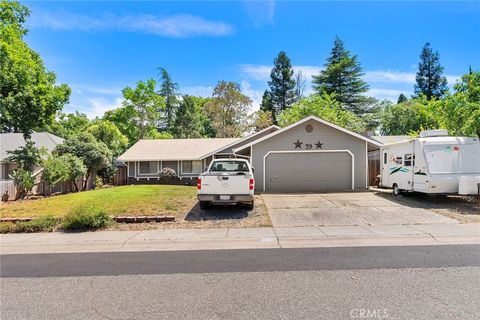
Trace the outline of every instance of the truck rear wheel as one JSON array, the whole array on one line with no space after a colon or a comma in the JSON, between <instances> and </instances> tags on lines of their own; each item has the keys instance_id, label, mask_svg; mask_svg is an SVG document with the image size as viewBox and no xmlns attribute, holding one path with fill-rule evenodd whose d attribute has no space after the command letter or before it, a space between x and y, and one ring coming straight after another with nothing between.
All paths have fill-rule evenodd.
<instances>
[{"instance_id":1,"label":"truck rear wheel","mask_svg":"<svg viewBox=\"0 0 480 320\"><path fill-rule=\"evenodd\" d=\"M399 194L400 196L403 192L403 190L399 188L397 184L394 184L393 187L393 194L396 198Z\"/></svg>"},{"instance_id":2,"label":"truck rear wheel","mask_svg":"<svg viewBox=\"0 0 480 320\"><path fill-rule=\"evenodd\" d=\"M210 203L207 201L199 201L199 205L201 210L207 210L209 207Z\"/></svg>"},{"instance_id":3,"label":"truck rear wheel","mask_svg":"<svg viewBox=\"0 0 480 320\"><path fill-rule=\"evenodd\" d=\"M252 202L246 204L246 207L248 211L250 211L254 209L254 201L250 201Z\"/></svg>"}]
</instances>

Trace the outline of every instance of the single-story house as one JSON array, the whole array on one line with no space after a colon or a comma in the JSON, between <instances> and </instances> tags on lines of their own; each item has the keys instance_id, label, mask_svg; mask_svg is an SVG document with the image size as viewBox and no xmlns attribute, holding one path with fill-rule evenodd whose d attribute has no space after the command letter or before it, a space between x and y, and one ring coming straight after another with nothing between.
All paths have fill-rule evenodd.
<instances>
[{"instance_id":1,"label":"single-story house","mask_svg":"<svg viewBox=\"0 0 480 320\"><path fill-rule=\"evenodd\" d=\"M256 191L273 191L290 192L303 191L364 190L369 187L368 174L368 153L379 149L382 144L366 137L314 116L310 116L283 128L273 126L242 139L181 139L159 140L142 140L138 142L117 159L128 164L128 177L130 183L140 183L147 180L158 180L161 168L169 167L176 170L178 179L194 180L214 158L234 157L248 159L255 170Z\"/></svg>"},{"instance_id":2,"label":"single-story house","mask_svg":"<svg viewBox=\"0 0 480 320\"><path fill-rule=\"evenodd\" d=\"M0 180L9 180L9 174L17 167L17 163L10 163L5 160L11 155L7 151L14 151L21 147L25 146L25 140L22 133L2 133L0 136ZM63 139L55 135L45 132L34 132L31 136L32 141L34 142L34 146L38 148L44 148L49 155L57 145L63 143ZM38 168L34 172L42 169Z\"/></svg>"}]
</instances>

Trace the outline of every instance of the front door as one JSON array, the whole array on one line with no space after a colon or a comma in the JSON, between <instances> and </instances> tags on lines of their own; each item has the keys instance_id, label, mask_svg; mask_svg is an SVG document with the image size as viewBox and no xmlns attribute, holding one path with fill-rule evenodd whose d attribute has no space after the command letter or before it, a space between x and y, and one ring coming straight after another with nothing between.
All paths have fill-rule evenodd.
<instances>
[{"instance_id":1,"label":"front door","mask_svg":"<svg viewBox=\"0 0 480 320\"><path fill-rule=\"evenodd\" d=\"M382 151L381 163L381 185L385 187L391 187L389 183L389 175L388 160L389 162L388 155L388 150L384 150Z\"/></svg>"}]
</instances>

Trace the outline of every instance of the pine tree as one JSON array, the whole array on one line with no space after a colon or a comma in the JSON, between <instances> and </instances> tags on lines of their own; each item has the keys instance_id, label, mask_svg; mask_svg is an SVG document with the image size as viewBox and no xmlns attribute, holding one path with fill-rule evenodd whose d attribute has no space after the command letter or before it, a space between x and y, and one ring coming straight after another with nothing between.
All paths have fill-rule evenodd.
<instances>
[{"instance_id":1,"label":"pine tree","mask_svg":"<svg viewBox=\"0 0 480 320\"><path fill-rule=\"evenodd\" d=\"M178 85L171 78L169 74L165 68L159 67L158 70L159 70L161 83L158 93L160 96L164 97L165 101L164 119L160 125L161 129L170 132L173 130L173 126L176 108L178 107L179 103L177 96Z\"/></svg>"},{"instance_id":2,"label":"pine tree","mask_svg":"<svg viewBox=\"0 0 480 320\"><path fill-rule=\"evenodd\" d=\"M318 75L313 76L313 89L319 94L327 93L328 94L335 94L335 98L347 109L357 114L363 114L365 106L365 98L362 94L368 91L368 84L362 80L363 70L358 60L356 55L351 55L349 51L344 48L344 43L340 38L336 37L330 56L327 60L325 67Z\"/></svg>"},{"instance_id":3,"label":"pine tree","mask_svg":"<svg viewBox=\"0 0 480 320\"><path fill-rule=\"evenodd\" d=\"M179 105L174 112L176 112L172 130L175 138L197 138L201 137L202 122L201 115L201 111L197 108L194 97L189 96L185 95Z\"/></svg>"},{"instance_id":4,"label":"pine tree","mask_svg":"<svg viewBox=\"0 0 480 320\"><path fill-rule=\"evenodd\" d=\"M398 104L402 103L407 101L409 99L402 93L401 93L398 98L397 103Z\"/></svg>"},{"instance_id":5,"label":"pine tree","mask_svg":"<svg viewBox=\"0 0 480 320\"><path fill-rule=\"evenodd\" d=\"M274 124L277 124L276 120L275 109L271 99L271 93L267 90L265 90L262 97L262 101L260 105L260 110L271 114L272 120Z\"/></svg>"},{"instance_id":6,"label":"pine tree","mask_svg":"<svg viewBox=\"0 0 480 320\"><path fill-rule=\"evenodd\" d=\"M295 91L296 87L296 83L294 77L294 72L290 60L284 51L281 51L274 60L274 66L271 71L270 77L271 79L268 83L270 90L270 98L275 111L275 115L277 115L282 111L290 107L293 103L297 101L297 96Z\"/></svg>"},{"instance_id":7,"label":"pine tree","mask_svg":"<svg viewBox=\"0 0 480 320\"><path fill-rule=\"evenodd\" d=\"M443 73L444 68L440 64L438 51L433 51L429 42L427 42L423 48L420 57L420 61L418 65L418 70L416 76L416 83L414 87L415 96L425 95L428 99L435 98L440 98L448 92L447 80Z\"/></svg>"}]
</instances>

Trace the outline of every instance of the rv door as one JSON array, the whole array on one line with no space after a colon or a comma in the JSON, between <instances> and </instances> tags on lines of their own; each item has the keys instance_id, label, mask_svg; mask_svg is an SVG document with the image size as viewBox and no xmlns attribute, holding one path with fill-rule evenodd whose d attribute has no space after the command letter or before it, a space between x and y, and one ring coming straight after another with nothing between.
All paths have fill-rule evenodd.
<instances>
[{"instance_id":1,"label":"rv door","mask_svg":"<svg viewBox=\"0 0 480 320\"><path fill-rule=\"evenodd\" d=\"M381 185L385 187L391 187L391 185L389 183L389 177L388 160L389 162L388 155L388 149L382 149L381 162Z\"/></svg>"}]
</instances>

